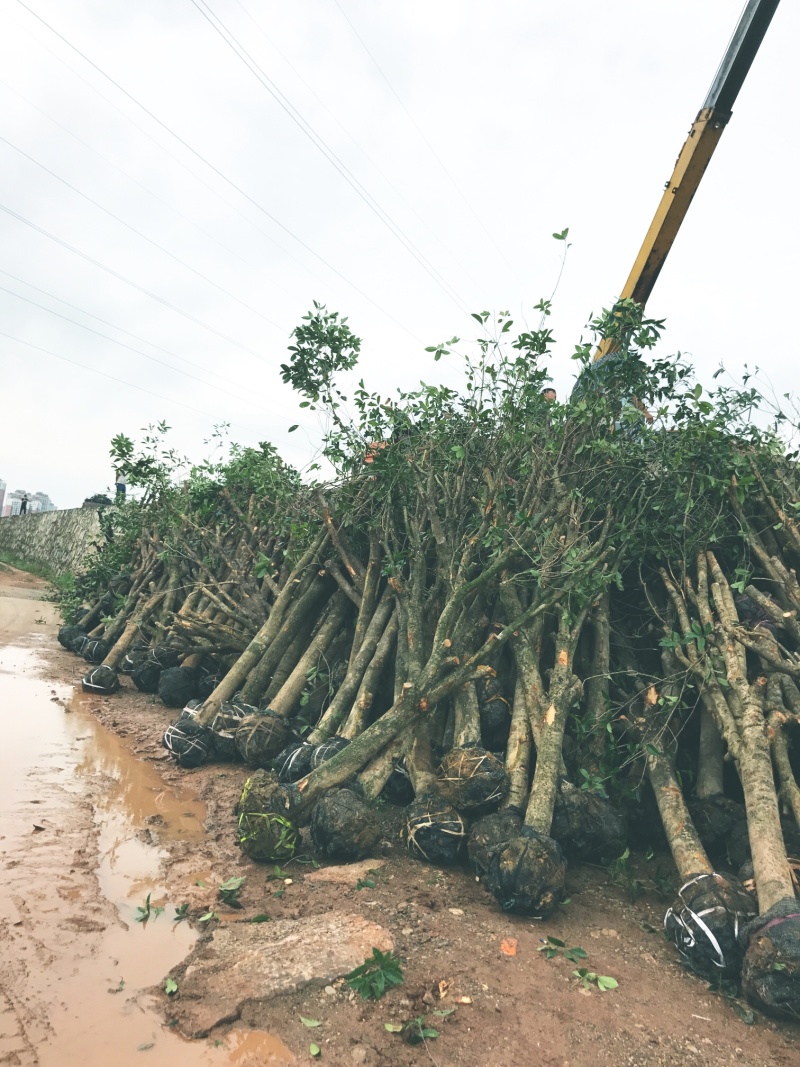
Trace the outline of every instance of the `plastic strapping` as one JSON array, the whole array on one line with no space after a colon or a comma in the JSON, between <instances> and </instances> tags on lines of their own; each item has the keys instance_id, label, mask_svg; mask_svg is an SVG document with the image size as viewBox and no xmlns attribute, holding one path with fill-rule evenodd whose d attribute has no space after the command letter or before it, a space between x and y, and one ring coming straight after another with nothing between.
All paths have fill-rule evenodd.
<instances>
[{"instance_id":1,"label":"plastic strapping","mask_svg":"<svg viewBox=\"0 0 800 1067\"><path fill-rule=\"evenodd\" d=\"M704 879L716 880L716 874L699 874L687 882L679 889L678 894L682 906L678 912L671 906L665 914L664 921L665 931L667 931L670 918L682 935L674 942L681 953L686 954L698 944L698 937L689 922L694 924L705 936L716 957L710 957L710 962L721 970L726 968L725 956L717 939L703 918L723 908L723 904L696 912L689 906L684 896L684 892ZM739 928L739 912L733 912L734 936L738 940Z\"/></svg>"}]
</instances>

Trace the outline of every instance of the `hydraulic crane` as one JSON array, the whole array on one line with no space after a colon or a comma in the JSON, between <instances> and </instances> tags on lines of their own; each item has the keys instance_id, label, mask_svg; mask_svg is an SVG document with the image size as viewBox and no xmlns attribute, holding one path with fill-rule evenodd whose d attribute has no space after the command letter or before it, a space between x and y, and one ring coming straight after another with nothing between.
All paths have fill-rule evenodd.
<instances>
[{"instance_id":1,"label":"hydraulic crane","mask_svg":"<svg viewBox=\"0 0 800 1067\"><path fill-rule=\"evenodd\" d=\"M631 299L644 306L650 295L713 153L731 116L734 103L778 5L780 0L748 0L709 91L684 143L655 214L627 280L619 296L619 300ZM616 344L608 337L598 348L594 358L598 360L612 351Z\"/></svg>"}]
</instances>

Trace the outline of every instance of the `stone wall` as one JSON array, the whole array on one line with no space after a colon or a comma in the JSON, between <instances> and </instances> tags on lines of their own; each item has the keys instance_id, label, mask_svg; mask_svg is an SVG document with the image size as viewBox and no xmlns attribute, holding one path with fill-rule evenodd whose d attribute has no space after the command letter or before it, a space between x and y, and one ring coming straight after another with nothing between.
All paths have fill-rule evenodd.
<instances>
[{"instance_id":1,"label":"stone wall","mask_svg":"<svg viewBox=\"0 0 800 1067\"><path fill-rule=\"evenodd\" d=\"M91 548L100 531L97 508L80 508L0 518L0 553L26 563L35 563L46 567L56 574L63 574L77 568Z\"/></svg>"}]
</instances>

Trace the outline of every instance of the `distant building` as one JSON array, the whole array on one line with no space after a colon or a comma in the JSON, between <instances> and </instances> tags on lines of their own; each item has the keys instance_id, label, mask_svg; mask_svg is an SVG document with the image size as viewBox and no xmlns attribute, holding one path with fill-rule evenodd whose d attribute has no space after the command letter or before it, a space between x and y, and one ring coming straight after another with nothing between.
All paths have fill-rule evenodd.
<instances>
[{"instance_id":1,"label":"distant building","mask_svg":"<svg viewBox=\"0 0 800 1067\"><path fill-rule=\"evenodd\" d=\"M20 513L21 501L24 496L28 497L27 514L57 510L55 506L47 494L41 492L33 493L23 490L17 490L8 494L10 508L7 504L2 514L18 515Z\"/></svg>"},{"instance_id":2,"label":"distant building","mask_svg":"<svg viewBox=\"0 0 800 1067\"><path fill-rule=\"evenodd\" d=\"M0 515L5 514L4 509L4 502L6 487L6 482L0 479Z\"/></svg>"}]
</instances>

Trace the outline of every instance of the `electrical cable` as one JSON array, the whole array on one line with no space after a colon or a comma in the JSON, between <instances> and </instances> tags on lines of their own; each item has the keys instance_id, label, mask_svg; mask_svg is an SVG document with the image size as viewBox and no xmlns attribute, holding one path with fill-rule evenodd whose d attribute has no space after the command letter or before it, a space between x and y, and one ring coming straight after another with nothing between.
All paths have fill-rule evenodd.
<instances>
[{"instance_id":1,"label":"electrical cable","mask_svg":"<svg viewBox=\"0 0 800 1067\"><path fill-rule=\"evenodd\" d=\"M78 249L4 205L0 204L0 210L21 222L95 266L185 318L245 352L254 356L262 362L267 362L261 354L232 338L210 325L182 310L175 305Z\"/></svg>"},{"instance_id":2,"label":"electrical cable","mask_svg":"<svg viewBox=\"0 0 800 1067\"><path fill-rule=\"evenodd\" d=\"M260 203L248 194L237 184L175 132L72 43L22 0L15 0L18 4L57 37L158 125L168 133L193 155L277 226L293 238L296 242L353 290L418 343L423 343L409 328L369 296L359 287L306 243L287 226L274 216Z\"/></svg>"},{"instance_id":3,"label":"electrical cable","mask_svg":"<svg viewBox=\"0 0 800 1067\"><path fill-rule=\"evenodd\" d=\"M241 44L234 35L204 0L188 0L193 5L238 57L290 118L339 173L376 216L406 249L455 305L465 314L470 315L469 306L388 214L286 97Z\"/></svg>"},{"instance_id":4,"label":"electrical cable","mask_svg":"<svg viewBox=\"0 0 800 1067\"><path fill-rule=\"evenodd\" d=\"M107 335L91 327L20 294L0 285L0 291L5 292L64 321L81 328L101 338L128 350L162 366L176 373L181 374L215 390L223 392L240 402L246 403L274 415L280 415L278 410L260 404L247 397L239 395L195 375L123 342Z\"/></svg>"}]
</instances>

